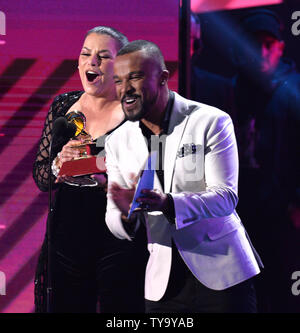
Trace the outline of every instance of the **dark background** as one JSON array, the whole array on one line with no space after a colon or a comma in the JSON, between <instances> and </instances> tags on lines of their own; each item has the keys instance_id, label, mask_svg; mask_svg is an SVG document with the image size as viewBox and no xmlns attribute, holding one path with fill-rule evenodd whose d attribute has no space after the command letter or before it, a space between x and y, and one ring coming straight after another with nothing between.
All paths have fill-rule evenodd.
<instances>
[{"instance_id":1,"label":"dark background","mask_svg":"<svg viewBox=\"0 0 300 333\"><path fill-rule=\"evenodd\" d=\"M282 35L286 45L285 48L284 56L293 59L296 64L298 71L300 67L300 50L299 46L300 40L300 36L294 36L291 30L292 24L296 21L291 18L293 11L300 10L300 3L296 0L286 0L283 4L260 7L256 7L234 10L218 11L200 14L198 14L201 25L203 48L201 55L198 60L197 65L202 68L210 72L222 75L227 77L231 77L235 74L235 70L233 62L233 56L235 41L239 34L239 19L250 10L257 8L262 8L269 9L277 13L283 22L284 30Z\"/></svg>"}]
</instances>

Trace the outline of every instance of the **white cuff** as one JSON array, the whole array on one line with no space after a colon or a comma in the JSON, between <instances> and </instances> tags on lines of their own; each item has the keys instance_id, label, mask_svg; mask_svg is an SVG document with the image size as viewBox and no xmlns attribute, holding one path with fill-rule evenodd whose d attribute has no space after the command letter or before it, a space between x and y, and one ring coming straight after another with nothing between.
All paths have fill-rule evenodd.
<instances>
[{"instance_id":1,"label":"white cuff","mask_svg":"<svg viewBox=\"0 0 300 333\"><path fill-rule=\"evenodd\" d=\"M54 160L53 160L51 168L52 172L52 174L56 177L58 176L60 169L58 166L58 159L60 155L60 153L58 153L58 154Z\"/></svg>"}]
</instances>

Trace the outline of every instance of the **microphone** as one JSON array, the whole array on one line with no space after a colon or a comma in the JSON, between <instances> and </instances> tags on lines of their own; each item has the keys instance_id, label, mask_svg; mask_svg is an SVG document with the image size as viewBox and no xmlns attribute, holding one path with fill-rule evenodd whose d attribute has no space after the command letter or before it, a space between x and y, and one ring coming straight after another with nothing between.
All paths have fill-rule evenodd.
<instances>
[{"instance_id":1,"label":"microphone","mask_svg":"<svg viewBox=\"0 0 300 333\"><path fill-rule=\"evenodd\" d=\"M51 177L52 155L52 148L56 145L52 142L56 139L59 142L67 140L75 136L77 129L76 125L72 122L68 122L65 117L59 117L54 121L52 129L52 136L50 141L49 152L49 166L48 164L50 175L48 185L48 205L49 217L47 220L47 235L48 239L47 243L48 249L48 265L47 269L48 271L47 276L48 280L47 285L47 312L49 313L53 312L53 289L52 266L52 222L54 210L52 206L52 181Z\"/></svg>"},{"instance_id":2,"label":"microphone","mask_svg":"<svg viewBox=\"0 0 300 333\"><path fill-rule=\"evenodd\" d=\"M56 136L58 136L65 139L69 139L73 137L75 134L77 130L77 129L76 125L72 122L68 122L66 118L64 117L58 117L54 122L52 131L53 137Z\"/></svg>"},{"instance_id":3,"label":"microphone","mask_svg":"<svg viewBox=\"0 0 300 333\"><path fill-rule=\"evenodd\" d=\"M50 141L49 150L49 165L48 163L49 170L48 195L48 205L49 217L47 220L47 235L48 239L47 243L48 249L48 265L47 269L48 271L47 276L48 280L47 285L47 312L49 313L53 312L53 289L52 266L52 222L54 210L52 206L52 181L51 177L52 155L52 148L56 145L52 142L56 140L55 139L59 142L64 142L75 136L77 129L77 125L70 121L70 122L64 117L59 117L54 121L52 129L52 136Z\"/></svg>"}]
</instances>

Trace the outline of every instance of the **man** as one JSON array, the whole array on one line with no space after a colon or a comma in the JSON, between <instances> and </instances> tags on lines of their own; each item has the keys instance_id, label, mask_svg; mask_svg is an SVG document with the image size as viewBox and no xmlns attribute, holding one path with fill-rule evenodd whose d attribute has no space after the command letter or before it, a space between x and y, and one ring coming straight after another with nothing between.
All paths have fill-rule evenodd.
<instances>
[{"instance_id":1,"label":"man","mask_svg":"<svg viewBox=\"0 0 300 333\"><path fill-rule=\"evenodd\" d=\"M240 220L235 211L237 200L238 157L233 127L230 117L225 113L215 108L187 100L168 89L168 75L162 54L156 45L147 41L133 41L123 48L117 55L114 70L117 93L128 121L107 138L105 147L108 176L108 202L106 220L108 226L114 235L120 238L131 239L140 223L146 223L148 239L148 248L150 255L146 271L145 294L147 312L256 312L255 293L250 278L258 274L260 270ZM157 153L158 161L153 190L144 190L138 200L141 205L141 210L128 219L128 213L133 197L135 176L139 175L149 155L154 149Z\"/></svg>"},{"instance_id":2,"label":"man","mask_svg":"<svg viewBox=\"0 0 300 333\"><path fill-rule=\"evenodd\" d=\"M300 101L300 78L292 61L283 57L285 44L282 38L282 24L278 16L272 11L260 9L250 11L241 21L247 42L238 51L237 55L240 60L237 75L234 80L233 86L234 90L237 140L239 148L240 165L239 202L237 210L264 262L265 266L264 279L258 290L258 300L261 300L261 310L265 312L283 312L298 311L297 301L291 292L291 277L294 271L299 270L300 231L299 226L300 198L299 155Z\"/></svg>"}]
</instances>

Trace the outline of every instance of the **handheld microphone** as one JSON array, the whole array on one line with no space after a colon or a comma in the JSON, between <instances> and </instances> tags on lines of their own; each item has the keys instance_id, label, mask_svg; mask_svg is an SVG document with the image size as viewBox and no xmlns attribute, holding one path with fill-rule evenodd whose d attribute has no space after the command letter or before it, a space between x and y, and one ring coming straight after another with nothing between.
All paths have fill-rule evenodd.
<instances>
[{"instance_id":1,"label":"handheld microphone","mask_svg":"<svg viewBox=\"0 0 300 333\"><path fill-rule=\"evenodd\" d=\"M49 313L53 312L53 289L52 266L52 222L54 210L52 206L52 178L51 174L52 156L52 149L54 145L53 141L57 140L59 142L67 140L75 136L77 129L76 125L72 122L68 122L65 117L59 117L54 121L52 129L52 137L50 141L49 152L49 174L50 172L48 187L48 203L49 217L47 220L47 235L48 239L47 243L48 249L48 265L47 269L48 271L47 276L48 280L47 285L47 312Z\"/></svg>"},{"instance_id":2,"label":"handheld microphone","mask_svg":"<svg viewBox=\"0 0 300 333\"><path fill-rule=\"evenodd\" d=\"M66 118L64 117L58 117L54 122L52 132L54 138L54 136L66 139L68 139L72 138L75 134L77 130L77 129L76 125L72 122L68 122Z\"/></svg>"},{"instance_id":3,"label":"handheld microphone","mask_svg":"<svg viewBox=\"0 0 300 333\"><path fill-rule=\"evenodd\" d=\"M52 266L52 222L54 210L52 206L52 178L51 174L52 158L52 149L54 145L53 141L57 140L59 142L67 140L75 136L77 130L77 126L72 121L68 121L65 117L59 117L54 121L52 129L52 137L50 141L49 152L49 163L48 167L50 176L49 175L48 190L48 203L49 217L47 220L47 233L48 241L47 239L48 253L48 259L47 276L48 280L47 285L47 312L49 313L53 312L53 289Z\"/></svg>"}]
</instances>

